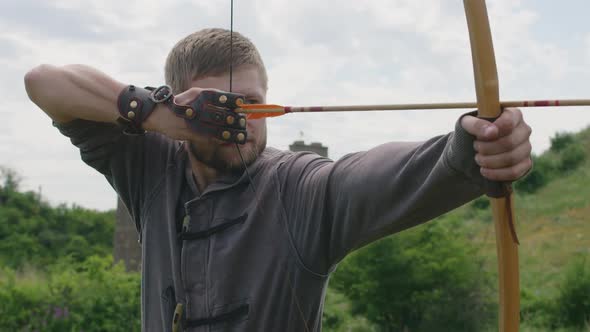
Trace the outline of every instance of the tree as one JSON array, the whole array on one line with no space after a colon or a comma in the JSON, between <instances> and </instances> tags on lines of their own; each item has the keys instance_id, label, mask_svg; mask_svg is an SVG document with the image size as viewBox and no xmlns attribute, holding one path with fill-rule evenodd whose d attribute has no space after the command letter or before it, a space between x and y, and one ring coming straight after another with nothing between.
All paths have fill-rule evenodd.
<instances>
[{"instance_id":1,"label":"tree","mask_svg":"<svg viewBox=\"0 0 590 332\"><path fill-rule=\"evenodd\" d=\"M2 188L7 191L18 191L22 179L15 170L4 166L0 166L0 180L2 184Z\"/></svg>"},{"instance_id":2,"label":"tree","mask_svg":"<svg viewBox=\"0 0 590 332\"><path fill-rule=\"evenodd\" d=\"M353 313L363 315L383 331L470 331L481 330L492 318L492 304L488 302L492 288L487 277L481 269L482 263L464 238L458 231L459 227L446 227L440 223L431 223L421 227L384 239L353 254L341 264L332 279L331 286L348 297L353 304Z\"/></svg>"}]
</instances>

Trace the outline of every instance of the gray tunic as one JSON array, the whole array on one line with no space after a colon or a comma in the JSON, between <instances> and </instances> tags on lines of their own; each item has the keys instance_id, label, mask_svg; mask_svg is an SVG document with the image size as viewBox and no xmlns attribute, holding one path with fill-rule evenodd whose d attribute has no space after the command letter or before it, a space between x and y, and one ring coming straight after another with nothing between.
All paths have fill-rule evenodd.
<instances>
[{"instance_id":1,"label":"gray tunic","mask_svg":"<svg viewBox=\"0 0 590 332\"><path fill-rule=\"evenodd\" d=\"M248 168L253 182L244 174L220 178L201 193L195 185L187 155L181 143L152 132L140 137L124 136L115 125L77 120L69 123L56 125L80 150L83 161L103 174L120 196L136 223L142 247L142 331L171 331L173 312L177 302L184 305L183 322L195 325L184 330L191 331L321 331L322 308L329 275L348 253L378 239L430 220L481 195L483 191L483 180L473 160L472 139L458 124L454 133L417 143L387 143L367 151L350 154L336 161L310 153L296 153L269 148Z\"/></svg>"}]
</instances>

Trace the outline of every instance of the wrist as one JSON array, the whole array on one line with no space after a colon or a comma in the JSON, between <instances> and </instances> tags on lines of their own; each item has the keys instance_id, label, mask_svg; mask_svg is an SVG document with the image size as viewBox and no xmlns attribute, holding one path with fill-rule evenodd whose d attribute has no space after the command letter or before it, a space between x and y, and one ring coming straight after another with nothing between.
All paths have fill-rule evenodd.
<instances>
[{"instance_id":1,"label":"wrist","mask_svg":"<svg viewBox=\"0 0 590 332\"><path fill-rule=\"evenodd\" d=\"M143 121L141 128L147 131L158 132L162 133L162 130L159 125L163 122L166 115L169 111L168 107L163 104L157 104L151 114Z\"/></svg>"},{"instance_id":2,"label":"wrist","mask_svg":"<svg viewBox=\"0 0 590 332\"><path fill-rule=\"evenodd\" d=\"M173 96L170 87L166 86L161 86L157 88L146 87L145 89L129 85L122 90L118 98L117 104L120 117L116 120L123 128L123 132L130 135L140 135L144 134L146 130L157 130L158 121L152 121L146 124L146 122L157 108L163 106L168 103Z\"/></svg>"}]
</instances>

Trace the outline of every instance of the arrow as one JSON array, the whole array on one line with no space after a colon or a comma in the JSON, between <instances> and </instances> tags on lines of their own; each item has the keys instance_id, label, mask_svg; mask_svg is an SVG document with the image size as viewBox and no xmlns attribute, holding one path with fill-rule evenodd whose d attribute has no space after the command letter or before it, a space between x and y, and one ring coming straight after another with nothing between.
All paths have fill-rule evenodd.
<instances>
[{"instance_id":1,"label":"arrow","mask_svg":"<svg viewBox=\"0 0 590 332\"><path fill-rule=\"evenodd\" d=\"M281 116L288 113L305 113L328 112L374 111L391 111L414 110L453 109L476 109L479 105L475 102L454 102L450 103L422 103L400 104L353 105L325 106L285 106L274 104L242 104L239 108L235 108L235 112L248 114L248 119L257 119L261 118ZM564 100L541 100L519 101L504 101L499 103L501 108L512 107L526 108L527 107L550 107L573 106L590 106L590 99L566 99Z\"/></svg>"}]
</instances>

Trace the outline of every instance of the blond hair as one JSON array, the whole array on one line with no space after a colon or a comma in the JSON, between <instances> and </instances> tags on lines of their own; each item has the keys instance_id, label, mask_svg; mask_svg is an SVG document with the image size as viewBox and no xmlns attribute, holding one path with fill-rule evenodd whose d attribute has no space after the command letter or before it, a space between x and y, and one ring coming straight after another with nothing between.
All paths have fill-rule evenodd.
<instances>
[{"instance_id":1,"label":"blond hair","mask_svg":"<svg viewBox=\"0 0 590 332\"><path fill-rule=\"evenodd\" d=\"M180 40L172 49L168 55L165 66L165 83L172 87L173 92L177 94L190 88L192 80L212 75L216 76L230 72L230 63L234 70L242 65L253 65L260 69L265 87L267 86L267 74L261 56L252 42L238 32L233 31L233 45L230 46L230 30L215 28L211 29L204 29L193 33Z\"/></svg>"}]
</instances>

